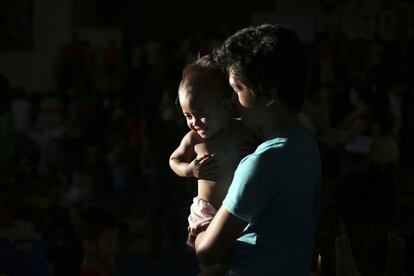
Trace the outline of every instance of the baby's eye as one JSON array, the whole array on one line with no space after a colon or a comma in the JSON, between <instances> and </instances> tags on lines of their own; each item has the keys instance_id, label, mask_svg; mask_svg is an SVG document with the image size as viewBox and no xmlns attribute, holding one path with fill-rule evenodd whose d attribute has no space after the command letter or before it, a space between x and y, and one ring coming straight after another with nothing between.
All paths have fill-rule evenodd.
<instances>
[{"instance_id":1,"label":"baby's eye","mask_svg":"<svg viewBox=\"0 0 414 276\"><path fill-rule=\"evenodd\" d=\"M184 114L186 115L184 115L187 120L191 120L192 118L192 116L190 115Z\"/></svg>"}]
</instances>

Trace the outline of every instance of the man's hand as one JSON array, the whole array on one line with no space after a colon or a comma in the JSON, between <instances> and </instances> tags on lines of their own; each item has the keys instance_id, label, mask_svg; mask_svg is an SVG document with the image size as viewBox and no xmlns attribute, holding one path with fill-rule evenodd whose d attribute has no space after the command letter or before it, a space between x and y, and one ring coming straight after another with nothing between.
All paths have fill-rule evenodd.
<instances>
[{"instance_id":1,"label":"man's hand","mask_svg":"<svg viewBox=\"0 0 414 276\"><path fill-rule=\"evenodd\" d=\"M232 246L243 230L247 226L248 222L241 219L229 213L222 205L207 228L206 231L198 233L195 242L195 248L197 257L202 265L208 266L225 261L228 257Z\"/></svg>"}]
</instances>

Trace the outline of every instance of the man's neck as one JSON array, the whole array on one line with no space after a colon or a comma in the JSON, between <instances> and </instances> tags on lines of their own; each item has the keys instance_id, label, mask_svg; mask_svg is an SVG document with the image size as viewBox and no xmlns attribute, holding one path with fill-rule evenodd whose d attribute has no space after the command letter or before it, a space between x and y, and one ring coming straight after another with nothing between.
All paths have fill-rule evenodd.
<instances>
[{"instance_id":1,"label":"man's neck","mask_svg":"<svg viewBox=\"0 0 414 276\"><path fill-rule=\"evenodd\" d=\"M271 137L277 132L281 130L296 126L300 124L300 120L297 114L285 109L283 109L278 112L269 112L267 117L264 121L260 129L261 135L265 140Z\"/></svg>"}]
</instances>

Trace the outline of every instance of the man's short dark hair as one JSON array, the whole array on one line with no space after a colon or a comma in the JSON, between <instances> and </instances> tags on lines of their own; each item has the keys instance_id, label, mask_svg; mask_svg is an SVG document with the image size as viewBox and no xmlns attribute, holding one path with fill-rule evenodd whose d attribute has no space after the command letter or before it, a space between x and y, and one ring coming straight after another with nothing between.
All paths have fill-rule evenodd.
<instances>
[{"instance_id":1,"label":"man's short dark hair","mask_svg":"<svg viewBox=\"0 0 414 276\"><path fill-rule=\"evenodd\" d=\"M281 100L285 102L292 111L299 112L302 108L308 77L308 61L304 45L293 32L284 27L279 25L264 24L258 26L245 28L237 32L225 40L223 44L214 50L214 59L222 65L257 94L271 87L275 87Z\"/></svg>"}]
</instances>

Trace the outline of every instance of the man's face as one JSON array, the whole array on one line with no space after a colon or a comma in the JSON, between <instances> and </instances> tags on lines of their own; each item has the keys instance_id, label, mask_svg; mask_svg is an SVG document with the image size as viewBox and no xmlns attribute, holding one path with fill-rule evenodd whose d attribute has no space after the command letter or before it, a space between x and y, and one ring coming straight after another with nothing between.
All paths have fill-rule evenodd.
<instances>
[{"instance_id":1,"label":"man's face","mask_svg":"<svg viewBox=\"0 0 414 276\"><path fill-rule=\"evenodd\" d=\"M255 115L258 107L258 103L257 98L254 94L250 88L249 88L243 83L230 71L229 78L229 82L235 93L235 101L239 109L240 114L246 126L251 127L255 127L255 121L257 121L257 117Z\"/></svg>"},{"instance_id":2,"label":"man's face","mask_svg":"<svg viewBox=\"0 0 414 276\"><path fill-rule=\"evenodd\" d=\"M230 73L229 76L229 81L230 85L233 89L236 94L238 104L245 108L249 109L253 107L255 101L255 97L251 90L244 84L232 73Z\"/></svg>"}]
</instances>

